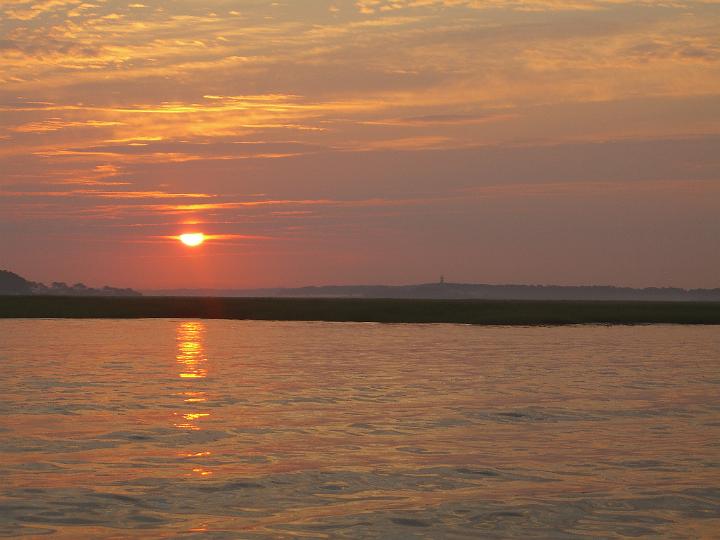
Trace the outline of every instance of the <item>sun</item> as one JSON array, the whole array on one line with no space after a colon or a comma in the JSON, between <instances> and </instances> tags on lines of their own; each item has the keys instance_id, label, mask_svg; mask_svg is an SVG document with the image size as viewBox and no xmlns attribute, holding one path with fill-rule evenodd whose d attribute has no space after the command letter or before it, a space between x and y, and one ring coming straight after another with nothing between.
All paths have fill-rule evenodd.
<instances>
[{"instance_id":1,"label":"sun","mask_svg":"<svg viewBox=\"0 0 720 540\"><path fill-rule=\"evenodd\" d=\"M202 233L187 233L179 235L178 239L185 245L192 247L200 246L205 240L205 235Z\"/></svg>"}]
</instances>

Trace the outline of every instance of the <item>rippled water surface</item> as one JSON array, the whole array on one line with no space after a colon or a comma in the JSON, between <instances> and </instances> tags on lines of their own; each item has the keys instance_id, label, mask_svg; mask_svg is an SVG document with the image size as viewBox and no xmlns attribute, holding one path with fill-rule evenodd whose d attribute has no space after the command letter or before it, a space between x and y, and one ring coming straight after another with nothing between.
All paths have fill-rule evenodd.
<instances>
[{"instance_id":1,"label":"rippled water surface","mask_svg":"<svg viewBox=\"0 0 720 540\"><path fill-rule=\"evenodd\" d=\"M151 320L119 321L3 320L0 324L0 535L66 538L514 538L720 537L720 329L715 327L646 326L532 328L284 322Z\"/></svg>"}]
</instances>

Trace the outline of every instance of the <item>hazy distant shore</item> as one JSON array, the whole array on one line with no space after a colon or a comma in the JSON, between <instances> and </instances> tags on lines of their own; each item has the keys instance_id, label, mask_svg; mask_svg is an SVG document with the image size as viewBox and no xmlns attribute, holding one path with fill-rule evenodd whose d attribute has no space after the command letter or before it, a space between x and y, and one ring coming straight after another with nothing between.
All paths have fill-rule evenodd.
<instances>
[{"instance_id":1,"label":"hazy distant shore","mask_svg":"<svg viewBox=\"0 0 720 540\"><path fill-rule=\"evenodd\" d=\"M146 296L177 296L228 297L329 298L361 298L464 300L603 301L653 301L658 302L673 301L690 302L701 301L720 302L720 288L710 289L686 289L674 287L658 287L638 288L596 285L569 286L508 284L502 285L467 283L453 283L441 282L407 285L331 285L290 288L240 289L175 289L142 291Z\"/></svg>"},{"instance_id":2,"label":"hazy distant shore","mask_svg":"<svg viewBox=\"0 0 720 540\"><path fill-rule=\"evenodd\" d=\"M362 322L406 323L456 323L488 325L636 324L720 324L720 302L630 302L453 300L308 298L223 298L201 297L85 297L30 296L0 296L0 318L176 318Z\"/></svg>"}]
</instances>

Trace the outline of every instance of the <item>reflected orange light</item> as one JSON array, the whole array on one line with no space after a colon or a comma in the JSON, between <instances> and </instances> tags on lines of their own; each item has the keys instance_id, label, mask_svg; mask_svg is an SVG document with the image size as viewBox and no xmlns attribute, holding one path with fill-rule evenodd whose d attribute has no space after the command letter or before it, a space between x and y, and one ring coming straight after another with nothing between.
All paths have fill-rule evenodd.
<instances>
[{"instance_id":1,"label":"reflected orange light","mask_svg":"<svg viewBox=\"0 0 720 540\"><path fill-rule=\"evenodd\" d=\"M183 415L183 417L187 420L196 420L196 419L209 416L209 413L188 413Z\"/></svg>"},{"instance_id":2,"label":"reflected orange light","mask_svg":"<svg viewBox=\"0 0 720 540\"><path fill-rule=\"evenodd\" d=\"M177 454L181 457L192 458L197 457L201 457L210 456L212 453L209 451L203 451L205 452L189 453L185 453Z\"/></svg>"},{"instance_id":3,"label":"reflected orange light","mask_svg":"<svg viewBox=\"0 0 720 540\"><path fill-rule=\"evenodd\" d=\"M205 329L204 323L197 321L187 321L179 324L176 331L177 349L176 360L180 368L179 379L188 380L188 384L199 384L191 381L207 378L207 370L205 366L207 362L203 344ZM200 430L197 421L210 416L208 412L175 412L175 416L183 418L173 425L179 429L194 430ZM206 401L205 393L201 390L189 391L179 393L184 397L183 401L188 404L201 403Z\"/></svg>"},{"instance_id":4,"label":"reflected orange light","mask_svg":"<svg viewBox=\"0 0 720 540\"><path fill-rule=\"evenodd\" d=\"M183 322L178 326L177 333L178 350L176 357L177 362L181 365L182 370L178 377L183 378L205 378L208 370L202 367L207 361L202 344L202 338L205 328L203 323L199 322Z\"/></svg>"},{"instance_id":5,"label":"reflected orange light","mask_svg":"<svg viewBox=\"0 0 720 540\"><path fill-rule=\"evenodd\" d=\"M179 323L176 329L176 337L177 345L176 360L180 370L179 377L183 382L184 390L176 394L181 396L186 408L192 407L196 404L207 401L206 394L203 390L202 381L207 375L207 359L204 347L205 323L198 321L188 321ZM193 431L202 430L198 422L210 416L208 412L195 412L191 408L191 412L181 411L172 413L177 419L173 424L177 429ZM178 455L194 460L200 460L211 455L210 451L199 448ZM213 472L201 466L197 463L192 463L194 467L188 476L196 475L202 478L211 476Z\"/></svg>"}]
</instances>

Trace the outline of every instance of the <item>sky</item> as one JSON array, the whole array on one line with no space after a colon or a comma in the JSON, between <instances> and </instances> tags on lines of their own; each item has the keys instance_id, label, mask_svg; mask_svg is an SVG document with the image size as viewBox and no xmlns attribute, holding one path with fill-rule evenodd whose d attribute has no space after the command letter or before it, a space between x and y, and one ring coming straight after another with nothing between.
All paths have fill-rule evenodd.
<instances>
[{"instance_id":1,"label":"sky","mask_svg":"<svg viewBox=\"0 0 720 540\"><path fill-rule=\"evenodd\" d=\"M0 0L0 266L34 281L153 288L236 288L338 284L399 284L437 281L534 284L720 287L720 2L713 0L299 0L295 1L233 0L121 1L111 0ZM194 249L180 244L177 234L203 231L208 241Z\"/></svg>"}]
</instances>

